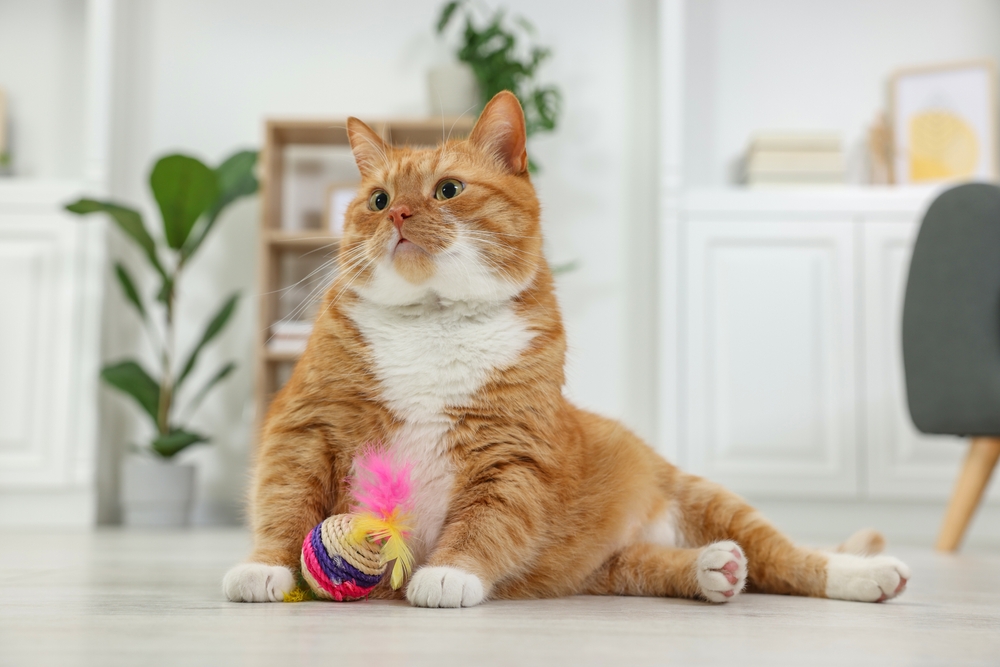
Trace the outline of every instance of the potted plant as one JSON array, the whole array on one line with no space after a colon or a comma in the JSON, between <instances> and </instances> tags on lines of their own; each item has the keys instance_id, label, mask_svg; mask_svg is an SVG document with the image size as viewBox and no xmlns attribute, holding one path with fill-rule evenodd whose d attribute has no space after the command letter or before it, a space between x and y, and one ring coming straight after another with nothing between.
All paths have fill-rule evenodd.
<instances>
[{"instance_id":1,"label":"potted plant","mask_svg":"<svg viewBox=\"0 0 1000 667\"><path fill-rule=\"evenodd\" d=\"M155 299L146 299L134 278L121 262L115 263L115 273L123 293L140 318L160 362L156 373L149 373L137 359L119 360L102 368L101 379L133 399L152 424L155 434L147 445L124 459L122 480L122 500L125 522L131 525L185 525L189 519L194 483L194 467L174 463L174 457L189 446L210 441L208 436L192 431L186 424L209 392L236 368L232 361L219 368L186 402L183 414L178 409L178 395L198 363L200 353L223 329L237 306L238 292L229 296L209 321L201 337L179 364L175 344L178 286L181 275L228 205L257 191L258 183L254 174L257 152L240 150L213 169L193 157L177 154L165 156L155 163L148 180L162 218L162 239L151 234L137 210L116 203L84 198L66 206L66 210L81 215L103 212L139 247L159 286Z\"/></svg>"},{"instance_id":2,"label":"potted plant","mask_svg":"<svg viewBox=\"0 0 1000 667\"><path fill-rule=\"evenodd\" d=\"M521 16L507 22L504 11L499 9L490 16L483 16L476 12L467 0L452 0L443 6L436 28L441 36L452 22L464 18L460 44L456 52L457 59L469 67L478 85L478 100L470 105L478 112L500 91L508 90L517 96L524 110L527 136L555 130L561 111L562 95L556 86L539 84L535 80L538 69L551 55L550 49L530 44L534 31L533 26ZM529 161L529 169L534 171L537 167ZM436 94L432 84L432 104Z\"/></svg>"}]
</instances>

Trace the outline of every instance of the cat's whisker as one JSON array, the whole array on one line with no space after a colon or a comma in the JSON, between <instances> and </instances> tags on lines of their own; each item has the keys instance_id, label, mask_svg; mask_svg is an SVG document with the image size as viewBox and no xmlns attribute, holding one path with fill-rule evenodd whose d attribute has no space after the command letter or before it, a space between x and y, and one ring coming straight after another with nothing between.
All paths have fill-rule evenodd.
<instances>
[{"instance_id":1,"label":"cat's whisker","mask_svg":"<svg viewBox=\"0 0 1000 667\"><path fill-rule=\"evenodd\" d=\"M472 111L479 105L473 104L466 109L463 113L456 117L449 129L446 141L450 141L452 132L455 126L461 118ZM443 108L442 111L443 114Z\"/></svg>"},{"instance_id":2,"label":"cat's whisker","mask_svg":"<svg viewBox=\"0 0 1000 667\"><path fill-rule=\"evenodd\" d=\"M326 249L335 247L339 245L339 241L334 241L334 242L321 246L307 252L303 253L300 257L306 257L315 253Z\"/></svg>"},{"instance_id":3,"label":"cat's whisker","mask_svg":"<svg viewBox=\"0 0 1000 667\"><path fill-rule=\"evenodd\" d=\"M514 238L538 240L540 236L536 235L521 235L508 233L489 230L475 229L468 229L467 232L493 236L502 236L510 238Z\"/></svg>"},{"instance_id":4,"label":"cat's whisker","mask_svg":"<svg viewBox=\"0 0 1000 667\"><path fill-rule=\"evenodd\" d=\"M504 236L504 238L517 238L533 240L535 238L526 236L521 237L510 235L502 235L490 232L483 232L476 230L467 230L467 232L472 238L487 240L496 243L497 241L496 236ZM519 248L515 246L508 246L514 249L523 252L530 252L530 251Z\"/></svg>"},{"instance_id":5,"label":"cat's whisker","mask_svg":"<svg viewBox=\"0 0 1000 667\"><path fill-rule=\"evenodd\" d=\"M289 314L279 320L279 323L298 321L303 313L314 303L318 300L319 296L326 292L336 279L335 273L331 280L324 276L316 281L317 283L310 291ZM302 279L280 291L285 291L291 289L319 273L337 266L338 259L343 263L350 264L352 259L364 253L365 248L363 243L357 243L341 253L345 256L338 258L333 258L329 260ZM273 332L266 342L270 342L274 336Z\"/></svg>"},{"instance_id":6,"label":"cat's whisker","mask_svg":"<svg viewBox=\"0 0 1000 667\"><path fill-rule=\"evenodd\" d=\"M322 274L330 269L334 269L338 263L342 263L344 259L349 259L356 252L360 250L359 248L352 248L342 253L346 257L334 257L324 263L319 267L315 269L302 279L284 289L290 289L309 279L318 274ZM318 286L313 288L310 293L294 311L297 315L299 310L310 305L312 299L317 291L324 289L329 281L320 279Z\"/></svg>"},{"instance_id":7,"label":"cat's whisker","mask_svg":"<svg viewBox=\"0 0 1000 667\"><path fill-rule=\"evenodd\" d=\"M500 244L495 241L486 238L472 236L471 240L476 243L479 243L487 247L494 248L498 254L509 253L521 258L530 258L536 260L547 260L544 254L535 253L530 251L523 250L512 246Z\"/></svg>"},{"instance_id":8,"label":"cat's whisker","mask_svg":"<svg viewBox=\"0 0 1000 667\"><path fill-rule=\"evenodd\" d=\"M349 288L353 286L354 284L363 273L367 266L366 266L361 270L356 272L348 281L329 302L326 310L328 311L336 304Z\"/></svg>"},{"instance_id":9,"label":"cat's whisker","mask_svg":"<svg viewBox=\"0 0 1000 667\"><path fill-rule=\"evenodd\" d=\"M492 240L512 238L538 241L539 239L533 236L525 236L486 231L475 229L467 229L463 232L478 238L484 238Z\"/></svg>"},{"instance_id":10,"label":"cat's whisker","mask_svg":"<svg viewBox=\"0 0 1000 667\"><path fill-rule=\"evenodd\" d=\"M483 271L488 275L492 268L493 274L491 277L498 278L509 288L517 285L517 282L511 277L507 271L493 260L487 255L477 252L477 249L470 245L463 244L459 244L459 252L471 261L463 263L463 268L465 268L467 275L471 275L468 270L468 266L482 267ZM505 294L500 285L492 284L488 282L491 288L492 292L491 296L495 298L501 297Z\"/></svg>"},{"instance_id":11,"label":"cat's whisker","mask_svg":"<svg viewBox=\"0 0 1000 667\"><path fill-rule=\"evenodd\" d=\"M374 261L374 259L366 256L366 253L356 259L350 266L346 267L342 270L341 274L346 279L353 271L353 275L348 281L337 293L330 301L326 309L328 309L339 300L346 290L353 285L356 281Z\"/></svg>"},{"instance_id":12,"label":"cat's whisker","mask_svg":"<svg viewBox=\"0 0 1000 667\"><path fill-rule=\"evenodd\" d=\"M293 289L302 283L310 279L316 274L336 265L336 258L331 258L305 276L296 282L279 289L262 293L262 295L266 295L279 294Z\"/></svg>"},{"instance_id":13,"label":"cat's whisker","mask_svg":"<svg viewBox=\"0 0 1000 667\"><path fill-rule=\"evenodd\" d=\"M285 316L279 319L276 323L285 323L299 321L302 315L317 299L318 295L324 293L331 281L319 278L316 285L312 288L307 296L300 300L299 304L294 308ZM268 343L273 339L275 334L272 329L272 334L267 338L266 343Z\"/></svg>"},{"instance_id":14,"label":"cat's whisker","mask_svg":"<svg viewBox=\"0 0 1000 667\"><path fill-rule=\"evenodd\" d=\"M473 261L464 261L459 264L465 273L469 283L472 283L472 274L469 266L474 266L478 268L480 265L480 258L473 247L467 244L459 243L455 245L463 259L468 259ZM492 285L493 292L497 291L496 286Z\"/></svg>"}]
</instances>

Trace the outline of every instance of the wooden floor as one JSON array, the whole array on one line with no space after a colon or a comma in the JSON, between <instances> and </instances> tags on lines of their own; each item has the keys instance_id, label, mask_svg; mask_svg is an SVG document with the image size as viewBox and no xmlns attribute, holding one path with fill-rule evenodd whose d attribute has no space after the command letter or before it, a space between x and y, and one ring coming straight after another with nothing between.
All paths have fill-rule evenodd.
<instances>
[{"instance_id":1,"label":"wooden floor","mask_svg":"<svg viewBox=\"0 0 1000 667\"><path fill-rule=\"evenodd\" d=\"M910 564L915 575L902 598L882 605L746 594L721 607L682 600L580 597L547 601L497 602L466 610L413 609L402 603L235 604L224 601L219 584L226 569L244 555L249 540L239 531L143 533L108 530L90 534L0 532L0 665L145 665L283 665L471 665L724 665L728 667L796 665L1000 665L1000 556L982 552L950 557L914 549L892 550Z\"/></svg>"}]
</instances>

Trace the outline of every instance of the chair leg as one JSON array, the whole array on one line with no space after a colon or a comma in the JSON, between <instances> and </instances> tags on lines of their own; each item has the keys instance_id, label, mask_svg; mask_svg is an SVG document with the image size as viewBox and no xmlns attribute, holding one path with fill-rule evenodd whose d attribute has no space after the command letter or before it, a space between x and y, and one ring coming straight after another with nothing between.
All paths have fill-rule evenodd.
<instances>
[{"instance_id":1,"label":"chair leg","mask_svg":"<svg viewBox=\"0 0 1000 667\"><path fill-rule=\"evenodd\" d=\"M984 437L977 437L972 439L971 445L948 506L936 546L937 551L953 552L958 549L972 516L977 508L996 464L1000 456L1000 438Z\"/></svg>"}]
</instances>

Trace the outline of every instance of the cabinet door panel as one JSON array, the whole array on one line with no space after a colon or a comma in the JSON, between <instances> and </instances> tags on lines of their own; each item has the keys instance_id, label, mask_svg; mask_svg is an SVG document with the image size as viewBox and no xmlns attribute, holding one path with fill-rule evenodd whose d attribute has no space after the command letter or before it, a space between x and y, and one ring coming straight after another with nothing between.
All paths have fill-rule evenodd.
<instances>
[{"instance_id":1,"label":"cabinet door panel","mask_svg":"<svg viewBox=\"0 0 1000 667\"><path fill-rule=\"evenodd\" d=\"M75 261L73 253L77 232L60 216L4 214L0 219L0 483L7 488L42 488L64 484L71 479L70 438L75 436L68 432L70 396L75 360L71 356L80 328L74 326L73 280Z\"/></svg>"},{"instance_id":2,"label":"cabinet door panel","mask_svg":"<svg viewBox=\"0 0 1000 667\"><path fill-rule=\"evenodd\" d=\"M901 339L902 308L910 257L919 226L918 222L873 222L864 224L865 285L864 290L865 350L865 403L868 463L868 491L871 496L887 498L911 497L944 498L949 494L967 447L956 437L924 435L915 430L906 405L905 378L902 362Z\"/></svg>"},{"instance_id":3,"label":"cabinet door panel","mask_svg":"<svg viewBox=\"0 0 1000 667\"><path fill-rule=\"evenodd\" d=\"M853 495L857 488L854 412L853 222L691 222L687 224L687 351L688 423L686 443L688 468L745 493L773 496Z\"/></svg>"}]
</instances>

